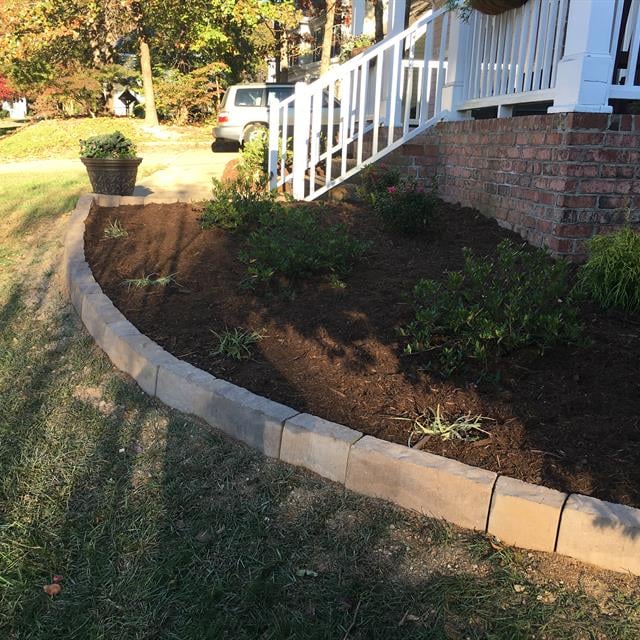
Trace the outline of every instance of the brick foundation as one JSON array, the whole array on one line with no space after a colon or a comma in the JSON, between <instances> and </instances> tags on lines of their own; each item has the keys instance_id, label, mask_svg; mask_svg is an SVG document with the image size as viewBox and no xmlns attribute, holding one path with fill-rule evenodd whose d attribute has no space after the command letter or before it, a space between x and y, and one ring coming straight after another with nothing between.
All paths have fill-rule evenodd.
<instances>
[{"instance_id":1,"label":"brick foundation","mask_svg":"<svg viewBox=\"0 0 640 640\"><path fill-rule=\"evenodd\" d=\"M500 225L517 232L533 245L547 247L555 254L579 260L585 256L585 240L594 234L619 228L625 219L625 210L631 210L631 221L638 224L640 217L640 116L570 113L441 123L397 150L385 162L405 168L408 174L426 183L438 176L438 191L445 200L476 208L486 215L496 218Z\"/></svg>"}]
</instances>

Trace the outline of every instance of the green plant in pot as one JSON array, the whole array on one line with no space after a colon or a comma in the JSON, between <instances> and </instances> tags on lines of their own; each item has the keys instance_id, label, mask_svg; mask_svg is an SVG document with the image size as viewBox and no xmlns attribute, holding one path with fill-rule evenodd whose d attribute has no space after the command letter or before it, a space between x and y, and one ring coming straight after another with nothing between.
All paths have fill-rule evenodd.
<instances>
[{"instance_id":1,"label":"green plant in pot","mask_svg":"<svg viewBox=\"0 0 640 640\"><path fill-rule=\"evenodd\" d=\"M92 187L94 193L129 196L134 192L138 167L143 158L137 157L135 144L118 131L109 134L95 136L80 141L81 159L87 170Z\"/></svg>"},{"instance_id":2,"label":"green plant in pot","mask_svg":"<svg viewBox=\"0 0 640 640\"><path fill-rule=\"evenodd\" d=\"M457 9L462 11L463 15L468 15L468 11L473 9L485 14L492 15L497 15L519 7L525 4L528 0L447 0L447 4L450 9Z\"/></svg>"}]
</instances>

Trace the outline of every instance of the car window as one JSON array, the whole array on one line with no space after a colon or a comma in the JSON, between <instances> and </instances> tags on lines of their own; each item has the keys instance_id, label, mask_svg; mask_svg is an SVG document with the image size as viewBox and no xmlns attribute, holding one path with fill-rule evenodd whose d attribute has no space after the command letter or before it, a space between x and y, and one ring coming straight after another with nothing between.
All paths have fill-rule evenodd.
<instances>
[{"instance_id":1,"label":"car window","mask_svg":"<svg viewBox=\"0 0 640 640\"><path fill-rule=\"evenodd\" d=\"M295 86L286 87L267 87L267 104L270 104L275 97L278 101L282 101L294 94Z\"/></svg>"},{"instance_id":2,"label":"car window","mask_svg":"<svg viewBox=\"0 0 640 640\"><path fill-rule=\"evenodd\" d=\"M263 88L245 88L243 89L236 89L235 106L254 107L259 107L263 106Z\"/></svg>"}]
</instances>

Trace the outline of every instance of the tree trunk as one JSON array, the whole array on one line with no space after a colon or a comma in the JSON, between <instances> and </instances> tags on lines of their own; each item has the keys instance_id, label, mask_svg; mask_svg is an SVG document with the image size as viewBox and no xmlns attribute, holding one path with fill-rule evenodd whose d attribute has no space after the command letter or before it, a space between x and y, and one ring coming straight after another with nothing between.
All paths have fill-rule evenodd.
<instances>
[{"instance_id":1,"label":"tree trunk","mask_svg":"<svg viewBox=\"0 0 640 640\"><path fill-rule=\"evenodd\" d=\"M337 0L327 0L326 15L326 19L324 29L320 69L320 75L325 74L329 69L331 62L331 57L333 41L333 34L335 19Z\"/></svg>"},{"instance_id":2,"label":"tree trunk","mask_svg":"<svg viewBox=\"0 0 640 640\"><path fill-rule=\"evenodd\" d=\"M143 80L143 88L145 100L145 124L148 126L157 127L159 123L155 103L155 97L153 85L150 51L148 43L142 37L140 40L140 61Z\"/></svg>"},{"instance_id":3,"label":"tree trunk","mask_svg":"<svg viewBox=\"0 0 640 640\"><path fill-rule=\"evenodd\" d=\"M373 0L374 7L375 29L375 41L379 42L384 39L384 13L383 0Z\"/></svg>"}]
</instances>

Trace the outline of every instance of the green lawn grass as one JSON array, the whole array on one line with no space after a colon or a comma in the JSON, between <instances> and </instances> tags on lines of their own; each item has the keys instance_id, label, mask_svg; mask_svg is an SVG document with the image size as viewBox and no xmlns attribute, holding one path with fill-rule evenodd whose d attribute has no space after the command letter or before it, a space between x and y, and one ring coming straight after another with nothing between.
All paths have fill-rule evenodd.
<instances>
[{"instance_id":1,"label":"green lawn grass","mask_svg":"<svg viewBox=\"0 0 640 640\"><path fill-rule=\"evenodd\" d=\"M639 580L593 571L564 560L517 552L490 543L486 538L349 493L306 472L267 459L204 425L158 404L116 372L84 332L61 291L57 275L67 210L85 184L83 175L49 174L5 182L0 174L0 630L2 640L64 640L373 639L637 639L640 635ZM51 599L42 591L56 573L62 576L62 593Z\"/></svg>"},{"instance_id":2,"label":"green lawn grass","mask_svg":"<svg viewBox=\"0 0 640 640\"><path fill-rule=\"evenodd\" d=\"M131 139L143 150L150 143L160 143L172 142L183 144L194 142L210 142L210 129L202 127L165 127L162 135L157 135L144 130L144 121L135 119L100 117L59 120L44 120L24 127L12 135L0 139L0 162L34 159L63 158L71 158L78 157L79 149L79 140L95 135L109 133L118 130Z\"/></svg>"}]
</instances>

